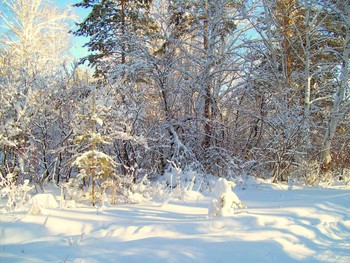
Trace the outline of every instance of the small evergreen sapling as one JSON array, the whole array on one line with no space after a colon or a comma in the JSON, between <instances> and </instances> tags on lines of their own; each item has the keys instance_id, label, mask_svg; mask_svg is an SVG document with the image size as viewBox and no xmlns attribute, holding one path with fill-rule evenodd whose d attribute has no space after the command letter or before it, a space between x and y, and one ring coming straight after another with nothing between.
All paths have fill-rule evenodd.
<instances>
[{"instance_id":1,"label":"small evergreen sapling","mask_svg":"<svg viewBox=\"0 0 350 263\"><path fill-rule=\"evenodd\" d=\"M104 153L98 150L98 145L109 144L108 138L104 136L97 132L97 125L103 126L103 121L97 117L96 108L95 95L93 95L92 102L92 109L90 114L86 115L80 115L79 117L84 120L86 120L87 127L83 127L86 129L81 129L84 133L80 135L75 138L75 142L81 144L86 142L88 146L86 151L77 155L75 160L72 164L72 166L76 166L79 168L79 172L78 177L82 179L88 177L91 182L91 200L93 207L96 203L96 195L95 190L96 184L98 180L104 180L109 177L113 175L116 165L115 161L111 157Z\"/></svg>"}]
</instances>

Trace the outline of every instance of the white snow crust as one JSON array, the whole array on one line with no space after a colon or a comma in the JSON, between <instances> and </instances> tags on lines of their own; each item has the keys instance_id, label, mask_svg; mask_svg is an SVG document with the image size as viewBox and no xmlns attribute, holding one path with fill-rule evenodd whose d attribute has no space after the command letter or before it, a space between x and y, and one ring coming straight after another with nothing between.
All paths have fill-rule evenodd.
<instances>
[{"instance_id":1,"label":"white snow crust","mask_svg":"<svg viewBox=\"0 0 350 263\"><path fill-rule=\"evenodd\" d=\"M107 206L97 208L79 205L72 208L60 208L52 205L50 196L36 196L37 203L45 207L39 214L30 214L26 211L7 212L4 208L0 215L0 262L175 262L285 262L350 262L350 189L295 188L295 190L283 190L267 183L263 189L256 187L249 187L245 190L235 190L236 195L231 197L240 199L249 207L223 217L210 218L207 213L209 204L220 193L228 193L231 187L221 182L215 189L215 193L192 200L171 199L165 203L151 203L147 204ZM1 207L5 208L6 200L2 200Z\"/></svg>"}]
</instances>

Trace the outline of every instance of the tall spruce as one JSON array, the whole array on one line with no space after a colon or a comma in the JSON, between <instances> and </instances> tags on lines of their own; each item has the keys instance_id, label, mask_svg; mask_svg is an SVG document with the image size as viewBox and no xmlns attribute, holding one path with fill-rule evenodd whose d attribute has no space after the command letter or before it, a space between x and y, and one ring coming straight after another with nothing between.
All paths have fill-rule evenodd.
<instances>
[{"instance_id":1,"label":"tall spruce","mask_svg":"<svg viewBox=\"0 0 350 263\"><path fill-rule=\"evenodd\" d=\"M96 67L96 74L99 76L106 76L112 66L105 62L116 63L121 65L130 63L133 54L137 48L139 43L139 39L153 29L151 21L148 15L151 2L150 0L141 1L139 0L121 0L117 1L111 0L85 0L80 3L74 5L78 7L86 8L91 10L89 14L83 22L77 24L78 28L74 33L75 35L88 37L89 41L86 45L91 53L87 57L83 58L83 62L87 60L92 65Z\"/></svg>"}]
</instances>

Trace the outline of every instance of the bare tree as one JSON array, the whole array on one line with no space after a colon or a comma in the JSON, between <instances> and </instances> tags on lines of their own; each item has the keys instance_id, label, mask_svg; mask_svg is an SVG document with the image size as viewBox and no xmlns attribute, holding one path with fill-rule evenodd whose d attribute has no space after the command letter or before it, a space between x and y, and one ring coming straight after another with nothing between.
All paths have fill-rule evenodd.
<instances>
[{"instance_id":1,"label":"bare tree","mask_svg":"<svg viewBox=\"0 0 350 263\"><path fill-rule=\"evenodd\" d=\"M9 65L27 76L26 85L35 79L36 75L50 72L62 64L61 63L68 58L69 40L68 28L72 21L73 17L68 10L62 11L55 7L45 0L35 0L31 1L19 0L5 0L1 2L5 11L1 15L2 25L5 32L2 37L1 44L7 51Z\"/></svg>"}]
</instances>

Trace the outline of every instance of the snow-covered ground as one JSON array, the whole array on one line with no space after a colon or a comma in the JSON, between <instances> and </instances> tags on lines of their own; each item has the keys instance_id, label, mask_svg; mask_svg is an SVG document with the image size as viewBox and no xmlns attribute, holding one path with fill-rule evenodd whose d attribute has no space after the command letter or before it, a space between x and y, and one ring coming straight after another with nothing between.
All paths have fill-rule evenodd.
<instances>
[{"instance_id":1,"label":"snow-covered ground","mask_svg":"<svg viewBox=\"0 0 350 263\"><path fill-rule=\"evenodd\" d=\"M233 216L208 218L208 208L213 198L209 196L193 200L181 201L172 198L166 202L138 205L121 205L99 209L88 207L66 208L52 208L42 210L40 215L31 215L26 212L0 212L0 262L182 262L328 262L350 262L350 189L334 189L308 188L292 190L278 190L267 185L264 189L250 188L243 190L234 190L238 197L248 208L236 211Z\"/></svg>"}]
</instances>

